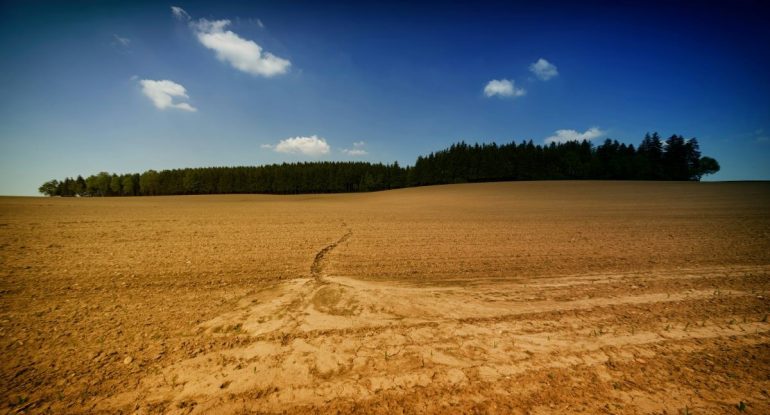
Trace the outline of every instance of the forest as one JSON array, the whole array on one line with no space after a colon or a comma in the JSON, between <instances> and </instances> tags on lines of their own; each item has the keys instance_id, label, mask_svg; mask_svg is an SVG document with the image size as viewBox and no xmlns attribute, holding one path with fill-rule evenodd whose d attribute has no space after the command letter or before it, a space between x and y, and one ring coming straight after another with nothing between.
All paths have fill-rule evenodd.
<instances>
[{"instance_id":1,"label":"forest","mask_svg":"<svg viewBox=\"0 0 770 415\"><path fill-rule=\"evenodd\" d=\"M657 180L698 181L705 175L716 173L720 168L717 160L702 155L696 138L686 139L680 135L673 135L664 141L657 133L645 135L638 147L609 139L597 146L588 141L536 145L530 140L499 145L495 143L471 145L461 142L426 156L419 156L413 166L363 162L331 162L327 161L277 164L258 166L187 168L124 174L101 172L92 176L50 180L39 187L40 193L49 196L137 196L246 193L282 194L360 192L439 184L497 181L536 180Z\"/></svg>"}]
</instances>

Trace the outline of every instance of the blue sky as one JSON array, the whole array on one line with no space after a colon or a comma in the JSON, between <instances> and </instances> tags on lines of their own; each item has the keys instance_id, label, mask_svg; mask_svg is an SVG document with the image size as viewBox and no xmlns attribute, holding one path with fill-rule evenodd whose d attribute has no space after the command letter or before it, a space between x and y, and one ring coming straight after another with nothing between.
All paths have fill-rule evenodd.
<instances>
[{"instance_id":1,"label":"blue sky","mask_svg":"<svg viewBox=\"0 0 770 415\"><path fill-rule=\"evenodd\" d=\"M0 194L34 195L42 181L105 171L121 173L178 167L243 165L312 160L364 160L412 164L418 155L445 148L455 141L504 142L532 139L535 143L584 137L598 143L607 137L637 145L647 130L699 138L703 153L719 159L723 169L712 180L770 179L770 29L767 24L770 14L760 1L700 2L586 2L476 3L465 6L442 3L411 3L229 2L55 2L20 1L1 3L0 21Z\"/></svg>"}]
</instances>

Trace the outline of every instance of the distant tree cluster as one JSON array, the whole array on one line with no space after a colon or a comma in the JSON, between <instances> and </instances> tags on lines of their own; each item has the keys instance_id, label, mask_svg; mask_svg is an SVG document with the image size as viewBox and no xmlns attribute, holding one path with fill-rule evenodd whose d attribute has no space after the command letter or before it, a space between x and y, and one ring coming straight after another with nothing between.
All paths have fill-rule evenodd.
<instances>
[{"instance_id":1,"label":"distant tree cluster","mask_svg":"<svg viewBox=\"0 0 770 415\"><path fill-rule=\"evenodd\" d=\"M126 174L120 175L103 172L84 179L80 176L76 179L67 178L62 181L53 180L45 183L38 189L41 193L51 196L134 196L246 193L296 194L301 193L326 193L372 191L404 187L405 170L396 163L389 165L360 162L317 162L259 166L191 168L156 171L148 170L141 174Z\"/></svg>"},{"instance_id":2,"label":"distant tree cluster","mask_svg":"<svg viewBox=\"0 0 770 415\"><path fill-rule=\"evenodd\" d=\"M720 171L716 159L701 156L697 139L673 135L664 141L656 133L646 135L638 148L608 139L596 148L588 141L534 145L532 141L499 145L495 143L469 145L463 142L455 144L447 149L419 157L414 166L360 162L314 162L259 166L190 168L117 175L104 172L90 176L47 181L38 190L47 196L132 196L245 193L293 194L375 191L413 186L484 181L592 179L623 180L700 180L702 176Z\"/></svg>"},{"instance_id":3,"label":"distant tree cluster","mask_svg":"<svg viewBox=\"0 0 770 415\"><path fill-rule=\"evenodd\" d=\"M596 148L589 141L557 143L542 146L527 142L499 145L495 144L471 145L462 142L453 145L448 149L418 158L410 176L409 185L419 185L510 180L561 180L584 179L619 180L700 180L703 175L715 173L719 170L719 165L714 158L701 157L698 141L694 138L687 140L678 135L673 135L663 142L658 134L646 135L638 148L608 139Z\"/></svg>"}]
</instances>

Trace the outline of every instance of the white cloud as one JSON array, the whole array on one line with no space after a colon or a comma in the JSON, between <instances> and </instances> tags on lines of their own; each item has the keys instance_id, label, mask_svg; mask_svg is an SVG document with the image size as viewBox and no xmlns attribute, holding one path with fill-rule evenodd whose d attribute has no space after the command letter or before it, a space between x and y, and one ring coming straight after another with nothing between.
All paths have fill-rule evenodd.
<instances>
[{"instance_id":1,"label":"white cloud","mask_svg":"<svg viewBox=\"0 0 770 415\"><path fill-rule=\"evenodd\" d=\"M558 71L556 66L546 60L547 59L540 58L538 61L530 65L529 69L535 76L541 80L546 81L554 77L558 76Z\"/></svg>"},{"instance_id":2,"label":"white cloud","mask_svg":"<svg viewBox=\"0 0 770 415\"><path fill-rule=\"evenodd\" d=\"M188 20L186 21L192 20L190 16L185 10L180 7L176 6L171 6L172 13L174 17L180 20Z\"/></svg>"},{"instance_id":3,"label":"white cloud","mask_svg":"<svg viewBox=\"0 0 770 415\"><path fill-rule=\"evenodd\" d=\"M219 60L227 62L235 68L247 73L268 77L286 73L291 65L290 61L276 56L263 50L258 44L253 41L244 38L225 28L232 23L228 20L220 20L210 21L203 18L191 24L198 39L205 47L214 51Z\"/></svg>"},{"instance_id":4,"label":"white cloud","mask_svg":"<svg viewBox=\"0 0 770 415\"><path fill-rule=\"evenodd\" d=\"M351 149L345 148L340 151L349 156L356 157L368 155L368 152L364 149L365 143L364 141L358 141L353 143L353 148Z\"/></svg>"},{"instance_id":5,"label":"white cloud","mask_svg":"<svg viewBox=\"0 0 770 415\"><path fill-rule=\"evenodd\" d=\"M484 93L487 97L491 97L495 95L502 97L516 97L525 95L526 91L521 88L516 88L513 81L505 79L500 80L492 80L488 82L484 89Z\"/></svg>"},{"instance_id":6,"label":"white cloud","mask_svg":"<svg viewBox=\"0 0 770 415\"><path fill-rule=\"evenodd\" d=\"M115 41L114 44L119 45L123 47L128 47L131 41L129 38L122 37L116 34L112 34Z\"/></svg>"},{"instance_id":7,"label":"white cloud","mask_svg":"<svg viewBox=\"0 0 770 415\"><path fill-rule=\"evenodd\" d=\"M168 108L174 108L186 111L194 112L198 110L185 102L173 102L175 97L185 99L189 98L184 87L181 85L169 80L140 80L142 91L153 103L159 109L164 110Z\"/></svg>"},{"instance_id":8,"label":"white cloud","mask_svg":"<svg viewBox=\"0 0 770 415\"><path fill-rule=\"evenodd\" d=\"M572 141L581 141L586 140L590 141L598 138L605 134L606 132L596 127L592 127L582 133L571 129L567 129L557 130L553 136L548 137L544 140L546 144L555 143L562 143Z\"/></svg>"},{"instance_id":9,"label":"white cloud","mask_svg":"<svg viewBox=\"0 0 770 415\"><path fill-rule=\"evenodd\" d=\"M330 152L330 147L324 138L320 138L316 134L308 137L301 137L301 136L285 139L280 141L275 145L264 144L260 146L263 148L268 148L280 153L299 154L310 156L319 156L327 154Z\"/></svg>"},{"instance_id":10,"label":"white cloud","mask_svg":"<svg viewBox=\"0 0 770 415\"><path fill-rule=\"evenodd\" d=\"M363 156L369 153L364 149L365 143L364 141L358 141L353 143L353 148L351 149L346 148L341 150L344 154L351 156Z\"/></svg>"}]
</instances>

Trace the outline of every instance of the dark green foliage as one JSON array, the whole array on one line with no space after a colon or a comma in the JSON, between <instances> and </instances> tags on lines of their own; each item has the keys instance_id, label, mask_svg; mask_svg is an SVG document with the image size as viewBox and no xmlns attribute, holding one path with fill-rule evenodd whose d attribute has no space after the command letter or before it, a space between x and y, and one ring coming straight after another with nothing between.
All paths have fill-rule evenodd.
<instances>
[{"instance_id":1,"label":"dark green foliage","mask_svg":"<svg viewBox=\"0 0 770 415\"><path fill-rule=\"evenodd\" d=\"M720 166L718 162L714 159L710 157L702 157L699 161L697 178L700 179L703 175L714 174L720 170Z\"/></svg>"},{"instance_id":2,"label":"dark green foliage","mask_svg":"<svg viewBox=\"0 0 770 415\"><path fill-rule=\"evenodd\" d=\"M665 177L663 169L663 144L657 132L652 135L646 134L637 151L636 165L635 166L638 175L654 180L660 180Z\"/></svg>"},{"instance_id":3,"label":"dark green foliage","mask_svg":"<svg viewBox=\"0 0 770 415\"><path fill-rule=\"evenodd\" d=\"M122 195L128 196L132 196L137 195L138 179L138 175L127 174L120 176Z\"/></svg>"},{"instance_id":4,"label":"dark green foliage","mask_svg":"<svg viewBox=\"0 0 770 415\"><path fill-rule=\"evenodd\" d=\"M509 180L550 180L573 179L636 180L699 180L703 175L715 173L720 168L714 159L707 157L701 158L697 139L684 140L681 136L673 136L663 144L658 134L647 134L637 150L633 145L628 145L609 139L595 149L588 141L578 142L554 143L544 146L534 145L531 141L523 143L470 145L463 142L456 144L445 150L419 157L409 177L408 185L420 185Z\"/></svg>"},{"instance_id":5,"label":"dark green foliage","mask_svg":"<svg viewBox=\"0 0 770 415\"><path fill-rule=\"evenodd\" d=\"M666 140L666 150L663 158L663 162L665 177L669 178L672 180L687 180L689 176L688 160L689 158L687 153L688 149L687 144L682 136L673 135Z\"/></svg>"},{"instance_id":6,"label":"dark green foliage","mask_svg":"<svg viewBox=\"0 0 770 415\"><path fill-rule=\"evenodd\" d=\"M81 196L86 194L86 189L87 187L85 179L80 175L78 175L76 180L75 183L75 189L73 193L73 195L81 195Z\"/></svg>"},{"instance_id":7,"label":"dark green foliage","mask_svg":"<svg viewBox=\"0 0 770 415\"><path fill-rule=\"evenodd\" d=\"M719 171L719 163L711 157L701 157L697 139L686 140L681 136L673 135L663 143L658 134L645 135L638 148L609 139L597 147L586 141L535 145L532 141L499 145L495 143L471 145L461 142L441 151L418 157L414 166L404 168L395 163L390 165L361 162L314 162L259 166L188 168L119 175L102 172L84 179L80 176L75 180L68 178L61 182L54 180L45 183L38 190L48 196L113 196L248 193L294 194L372 191L424 185L513 180L563 180L586 179L627 180L699 180L704 175Z\"/></svg>"},{"instance_id":8,"label":"dark green foliage","mask_svg":"<svg viewBox=\"0 0 770 415\"><path fill-rule=\"evenodd\" d=\"M54 179L46 182L41 185L38 190L42 194L49 196L53 196L58 195L59 181Z\"/></svg>"},{"instance_id":9,"label":"dark green foliage","mask_svg":"<svg viewBox=\"0 0 770 415\"><path fill-rule=\"evenodd\" d=\"M153 195L162 194L159 191L159 174L154 170L148 170L140 175L139 184L139 195Z\"/></svg>"},{"instance_id":10,"label":"dark green foliage","mask_svg":"<svg viewBox=\"0 0 770 415\"><path fill-rule=\"evenodd\" d=\"M109 194L112 195L120 195L122 194L121 189L122 191L122 184L121 180L119 176L113 173L110 179Z\"/></svg>"}]
</instances>

